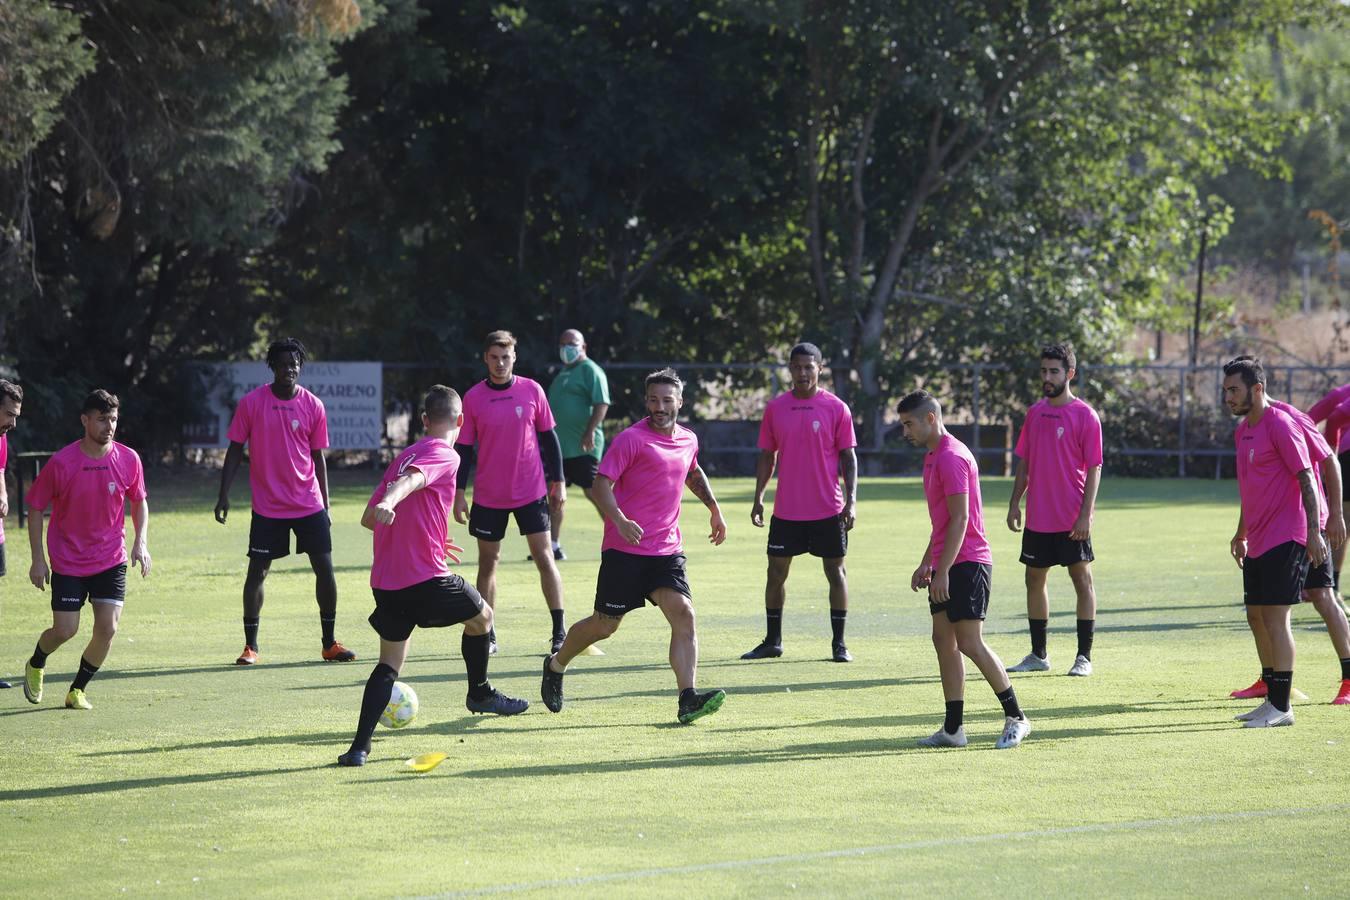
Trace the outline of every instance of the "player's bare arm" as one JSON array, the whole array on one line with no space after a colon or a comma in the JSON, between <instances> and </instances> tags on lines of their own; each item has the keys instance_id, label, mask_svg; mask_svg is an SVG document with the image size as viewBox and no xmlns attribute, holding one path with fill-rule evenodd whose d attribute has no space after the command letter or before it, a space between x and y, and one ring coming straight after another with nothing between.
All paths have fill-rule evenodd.
<instances>
[{"instance_id":1,"label":"player's bare arm","mask_svg":"<svg viewBox=\"0 0 1350 900\"><path fill-rule=\"evenodd\" d=\"M969 517L969 498L966 493L947 495L946 502L949 519L945 532L943 550L933 574L929 588L934 602L943 603L950 599L949 586L949 572L964 541Z\"/></svg>"},{"instance_id":2,"label":"player's bare arm","mask_svg":"<svg viewBox=\"0 0 1350 900\"><path fill-rule=\"evenodd\" d=\"M1240 509L1238 524L1233 538L1230 543L1230 552L1239 568L1242 568L1247 554L1247 534L1241 511Z\"/></svg>"},{"instance_id":3,"label":"player's bare arm","mask_svg":"<svg viewBox=\"0 0 1350 900\"><path fill-rule=\"evenodd\" d=\"M363 514L361 521L362 526L373 531L375 524L391 525L396 520L396 506L414 492L423 488L426 483L425 475L418 469L410 467L401 474L387 489L380 502L374 506L368 506Z\"/></svg>"},{"instance_id":4,"label":"player's bare arm","mask_svg":"<svg viewBox=\"0 0 1350 900\"><path fill-rule=\"evenodd\" d=\"M854 448L848 448L840 451L840 468L843 478L844 485L845 503L842 513L845 530L852 530L856 521L857 481L857 456Z\"/></svg>"},{"instance_id":5,"label":"player's bare arm","mask_svg":"<svg viewBox=\"0 0 1350 900\"><path fill-rule=\"evenodd\" d=\"M330 504L327 475L325 451L321 449L317 449L310 452L314 462L315 476L325 511L330 509Z\"/></svg>"},{"instance_id":6,"label":"player's bare arm","mask_svg":"<svg viewBox=\"0 0 1350 900\"><path fill-rule=\"evenodd\" d=\"M613 481L604 475L597 475L592 488L592 495L597 507L605 517L615 525L621 537L630 544L635 545L639 544L643 535L643 529L638 523L626 517L618 505L613 492Z\"/></svg>"},{"instance_id":7,"label":"player's bare arm","mask_svg":"<svg viewBox=\"0 0 1350 900\"><path fill-rule=\"evenodd\" d=\"M586 424L580 443L581 450L586 453L591 453L595 447L594 433L596 429L606 416L610 404L603 403L593 404L590 418Z\"/></svg>"},{"instance_id":8,"label":"player's bare arm","mask_svg":"<svg viewBox=\"0 0 1350 900\"><path fill-rule=\"evenodd\" d=\"M47 562L43 541L44 519L44 511L33 509L28 521L28 529L30 541L31 560L30 571L30 580L38 590L44 590L50 581L51 571Z\"/></svg>"},{"instance_id":9,"label":"player's bare arm","mask_svg":"<svg viewBox=\"0 0 1350 900\"><path fill-rule=\"evenodd\" d=\"M692 493L701 500L711 513L710 524L711 529L709 539L714 545L719 545L724 542L726 535L726 525L707 478L701 467L696 464L687 476L685 483Z\"/></svg>"},{"instance_id":10,"label":"player's bare arm","mask_svg":"<svg viewBox=\"0 0 1350 900\"><path fill-rule=\"evenodd\" d=\"M218 500L214 510L214 515L217 522L225 525L229 509L229 493L233 482L243 458L244 445L240 442L230 441L225 457L222 469L220 490Z\"/></svg>"},{"instance_id":11,"label":"player's bare arm","mask_svg":"<svg viewBox=\"0 0 1350 900\"><path fill-rule=\"evenodd\" d=\"M1308 468L1300 471L1298 477L1302 501L1308 520L1307 550L1309 561L1313 567L1321 566L1328 555L1326 543L1322 538L1319 525L1320 509L1317 489L1313 480L1312 470Z\"/></svg>"},{"instance_id":12,"label":"player's bare arm","mask_svg":"<svg viewBox=\"0 0 1350 900\"><path fill-rule=\"evenodd\" d=\"M1337 457L1334 453L1321 461L1320 466L1325 493L1329 501L1328 518L1326 530L1326 537L1332 549L1338 549L1346 541L1346 526L1342 504L1334 501L1342 495L1343 474Z\"/></svg>"},{"instance_id":13,"label":"player's bare arm","mask_svg":"<svg viewBox=\"0 0 1350 900\"><path fill-rule=\"evenodd\" d=\"M149 518L148 501L143 499L132 504L131 509L131 514L134 530L134 536L131 554L131 564L135 566L139 565L143 578L150 573L152 562L150 553L148 549L148 522Z\"/></svg>"},{"instance_id":14,"label":"player's bare arm","mask_svg":"<svg viewBox=\"0 0 1350 900\"><path fill-rule=\"evenodd\" d=\"M1022 522L1021 501L1027 489L1028 481L1026 460L1019 458L1017 467L1015 472L1014 483L1009 505L1009 509L1007 517L1007 524L1011 531L1020 532L1022 528Z\"/></svg>"},{"instance_id":15,"label":"player's bare arm","mask_svg":"<svg viewBox=\"0 0 1350 900\"><path fill-rule=\"evenodd\" d=\"M932 569L930 561L932 545L930 540L926 545L919 565L914 571L911 577L911 590L915 592L927 587L931 581Z\"/></svg>"},{"instance_id":16,"label":"player's bare arm","mask_svg":"<svg viewBox=\"0 0 1350 900\"><path fill-rule=\"evenodd\" d=\"M1085 541L1090 539L1091 522L1093 514L1101 476L1101 466L1092 466L1086 472L1083 501L1079 515L1076 520L1069 536L1071 540L1080 541Z\"/></svg>"},{"instance_id":17,"label":"player's bare arm","mask_svg":"<svg viewBox=\"0 0 1350 900\"><path fill-rule=\"evenodd\" d=\"M756 483L751 513L752 525L763 528L764 524L764 509L763 498L766 487L773 474L778 452L770 450L761 450L756 462Z\"/></svg>"}]
</instances>

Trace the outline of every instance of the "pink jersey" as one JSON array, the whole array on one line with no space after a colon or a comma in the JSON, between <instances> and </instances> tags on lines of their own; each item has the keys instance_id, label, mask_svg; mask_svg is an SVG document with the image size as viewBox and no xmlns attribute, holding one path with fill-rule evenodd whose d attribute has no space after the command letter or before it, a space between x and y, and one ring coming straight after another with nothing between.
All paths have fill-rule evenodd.
<instances>
[{"instance_id":1,"label":"pink jersey","mask_svg":"<svg viewBox=\"0 0 1350 900\"><path fill-rule=\"evenodd\" d=\"M84 454L78 441L57 452L41 470L27 493L26 501L30 510L38 516L50 506L52 510L47 536L47 544L52 572L79 577L97 574L127 561L124 530L125 501L136 503L147 498L141 461L135 451L114 441L105 457L94 459Z\"/></svg>"},{"instance_id":2,"label":"pink jersey","mask_svg":"<svg viewBox=\"0 0 1350 900\"><path fill-rule=\"evenodd\" d=\"M1338 453L1350 449L1350 399L1347 399L1333 409L1326 417L1327 436L1329 440L1335 439Z\"/></svg>"},{"instance_id":3,"label":"pink jersey","mask_svg":"<svg viewBox=\"0 0 1350 900\"><path fill-rule=\"evenodd\" d=\"M1030 407L1014 452L1026 462L1028 483L1026 528L1033 531L1051 533L1071 531L1082 510L1088 469L1102 465L1103 459L1101 423L1095 411L1079 398L1063 406L1055 406L1045 399Z\"/></svg>"},{"instance_id":4,"label":"pink jersey","mask_svg":"<svg viewBox=\"0 0 1350 900\"><path fill-rule=\"evenodd\" d=\"M456 491L456 477L460 460L450 443L438 438L425 437L406 449L391 463L369 501L368 508L377 505L395 480L410 469L420 471L426 480L425 486L404 498L397 506L395 520L391 525L376 524L374 531L374 552L370 583L374 589L395 590L450 574L446 559L449 518Z\"/></svg>"},{"instance_id":5,"label":"pink jersey","mask_svg":"<svg viewBox=\"0 0 1350 900\"><path fill-rule=\"evenodd\" d=\"M1297 425L1287 414L1275 409L1267 409L1254 427L1243 417L1236 430L1237 469L1243 521L1247 534L1249 557L1259 557L1272 548L1290 541L1305 545L1307 541L1307 520L1301 499L1298 473L1310 467L1307 447Z\"/></svg>"},{"instance_id":6,"label":"pink jersey","mask_svg":"<svg viewBox=\"0 0 1350 900\"><path fill-rule=\"evenodd\" d=\"M4 478L7 467L8 459L8 447L7 434L0 436L0 479ZM0 516L0 543L4 543L5 539L4 532L4 518Z\"/></svg>"},{"instance_id":7,"label":"pink jersey","mask_svg":"<svg viewBox=\"0 0 1350 900\"><path fill-rule=\"evenodd\" d=\"M826 390L818 390L813 397L803 400L788 392L772 400L766 407L760 430L758 445L761 450L777 452L777 475L773 514L782 519L794 521L812 521L836 516L843 510L845 502L839 478L839 456L842 451L857 446L850 410L839 398Z\"/></svg>"},{"instance_id":8,"label":"pink jersey","mask_svg":"<svg viewBox=\"0 0 1350 900\"><path fill-rule=\"evenodd\" d=\"M697 466L698 438L691 430L677 424L672 435L661 434L650 427L649 420L644 418L618 435L600 464L597 472L613 482L616 501L623 514L643 527L643 537L638 545L629 544L619 533L615 525L605 518L602 550L614 549L641 556L668 556L682 553L682 537L679 527L679 512L686 478Z\"/></svg>"},{"instance_id":9,"label":"pink jersey","mask_svg":"<svg viewBox=\"0 0 1350 900\"><path fill-rule=\"evenodd\" d=\"M1350 429L1345 429L1343 420L1333 424L1331 417L1345 401L1350 401L1350 383L1332 389L1311 407L1307 414L1315 424L1327 420L1327 438L1330 444L1336 447L1338 452L1344 452L1350 448Z\"/></svg>"},{"instance_id":10,"label":"pink jersey","mask_svg":"<svg viewBox=\"0 0 1350 900\"><path fill-rule=\"evenodd\" d=\"M463 398L464 422L457 442L477 445L477 471L474 477L473 502L494 509L515 509L544 497L547 491L537 432L553 430L555 422L542 387L531 379L515 376L509 386L498 388L485 380L469 390Z\"/></svg>"},{"instance_id":11,"label":"pink jersey","mask_svg":"<svg viewBox=\"0 0 1350 900\"><path fill-rule=\"evenodd\" d=\"M240 399L228 431L229 441L248 445L250 460L250 482L253 510L264 517L289 519L309 516L324 509L324 501L317 482L313 452L329 446L326 413L322 401L301 386L291 400L277 399L269 385L262 385Z\"/></svg>"},{"instance_id":12,"label":"pink jersey","mask_svg":"<svg viewBox=\"0 0 1350 900\"><path fill-rule=\"evenodd\" d=\"M1320 464L1326 459L1334 455L1327 441L1308 415L1290 404L1277 400L1269 400L1270 406L1287 414L1295 423L1304 439L1308 452L1314 479L1318 489L1319 513L1319 528L1325 530L1329 515L1326 489L1322 479Z\"/></svg>"},{"instance_id":13,"label":"pink jersey","mask_svg":"<svg viewBox=\"0 0 1350 900\"><path fill-rule=\"evenodd\" d=\"M932 525L931 540L931 565L936 569L945 545L946 530L951 518L946 499L953 495L967 494L968 522L962 544L952 564L970 561L992 565L992 554L984 532L982 516L982 502L976 462L973 455L964 444L947 433L942 438L936 450L929 451L924 458L923 485Z\"/></svg>"}]
</instances>

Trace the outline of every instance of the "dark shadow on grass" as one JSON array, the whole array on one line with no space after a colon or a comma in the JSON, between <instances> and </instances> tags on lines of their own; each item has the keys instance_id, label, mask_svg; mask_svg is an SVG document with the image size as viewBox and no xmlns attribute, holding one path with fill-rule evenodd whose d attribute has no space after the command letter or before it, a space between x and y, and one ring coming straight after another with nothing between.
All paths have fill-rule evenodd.
<instances>
[{"instance_id":1,"label":"dark shadow on grass","mask_svg":"<svg viewBox=\"0 0 1350 900\"><path fill-rule=\"evenodd\" d=\"M60 797L93 795L180 785L191 785L312 771L313 766L286 768L274 768L207 773L202 773L135 779L127 779L87 784L0 791L0 803L10 801L50 799Z\"/></svg>"}]
</instances>

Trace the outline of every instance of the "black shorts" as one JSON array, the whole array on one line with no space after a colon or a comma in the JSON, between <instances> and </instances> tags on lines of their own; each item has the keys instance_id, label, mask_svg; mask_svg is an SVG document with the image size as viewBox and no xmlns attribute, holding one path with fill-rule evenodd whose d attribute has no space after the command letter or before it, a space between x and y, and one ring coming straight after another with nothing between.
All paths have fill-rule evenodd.
<instances>
[{"instance_id":1,"label":"black shorts","mask_svg":"<svg viewBox=\"0 0 1350 900\"><path fill-rule=\"evenodd\" d=\"M847 551L847 532L842 515L838 514L824 519L801 521L782 519L776 516L771 516L767 547L768 555L774 557L792 557L806 553L823 558L843 558Z\"/></svg>"},{"instance_id":2,"label":"black shorts","mask_svg":"<svg viewBox=\"0 0 1350 900\"><path fill-rule=\"evenodd\" d=\"M52 572L50 581L52 592L51 607L53 611L70 612L79 612L87 599L92 603L107 603L119 606L124 605L127 564L120 564L96 574L81 576L73 576Z\"/></svg>"},{"instance_id":3,"label":"black shorts","mask_svg":"<svg viewBox=\"0 0 1350 900\"><path fill-rule=\"evenodd\" d=\"M1294 541L1288 541L1270 549L1258 557L1248 557L1244 560L1243 571L1244 605L1295 605L1301 601L1301 595L1308 573L1309 565L1305 546Z\"/></svg>"},{"instance_id":4,"label":"black shorts","mask_svg":"<svg viewBox=\"0 0 1350 900\"><path fill-rule=\"evenodd\" d=\"M464 581L460 576L452 574L431 579L397 590L372 589L377 607L367 620L382 639L394 642L407 641L415 627L434 628L451 626L475 618L483 609L483 600L475 588Z\"/></svg>"},{"instance_id":5,"label":"black shorts","mask_svg":"<svg viewBox=\"0 0 1350 900\"><path fill-rule=\"evenodd\" d=\"M499 543L504 538L510 515L514 513L520 535L527 535L548 531L550 527L547 495L537 500L514 509L497 509L483 506L475 502L471 507L469 521L469 531L477 539Z\"/></svg>"},{"instance_id":6,"label":"black shorts","mask_svg":"<svg viewBox=\"0 0 1350 900\"><path fill-rule=\"evenodd\" d=\"M1332 555L1329 551L1321 566L1314 567L1310 565L1303 586L1304 590L1313 590L1334 588L1335 582ZM1325 534L1322 535L1325 543ZM1330 545L1326 544L1329 550Z\"/></svg>"},{"instance_id":7,"label":"black shorts","mask_svg":"<svg viewBox=\"0 0 1350 900\"><path fill-rule=\"evenodd\" d=\"M687 598L692 598L686 575L686 557L682 554L666 556L647 556L634 554L611 548L602 551L602 560L597 579L595 610L602 614L616 617L642 607L655 591L662 588L671 588Z\"/></svg>"},{"instance_id":8,"label":"black shorts","mask_svg":"<svg viewBox=\"0 0 1350 900\"><path fill-rule=\"evenodd\" d=\"M929 598L930 615L946 614L948 620L953 623L964 620L984 620L987 614L991 593L992 565L967 560L953 565L949 574L949 600L942 603L935 603Z\"/></svg>"},{"instance_id":9,"label":"black shorts","mask_svg":"<svg viewBox=\"0 0 1350 900\"><path fill-rule=\"evenodd\" d=\"M290 537L292 530L296 537L296 554L327 554L332 553L331 528L328 510L321 510L312 514L296 518L272 518L253 512L252 516L247 556L251 558L270 560L280 559L290 555Z\"/></svg>"},{"instance_id":10,"label":"black shorts","mask_svg":"<svg viewBox=\"0 0 1350 900\"><path fill-rule=\"evenodd\" d=\"M1090 562L1095 559L1090 538L1081 542L1069 539L1070 532L1040 532L1024 529L1020 562L1029 567L1036 568L1048 568L1056 566L1069 566L1083 562Z\"/></svg>"},{"instance_id":11,"label":"black shorts","mask_svg":"<svg viewBox=\"0 0 1350 900\"><path fill-rule=\"evenodd\" d=\"M590 455L583 455L563 459L563 472L566 486L576 485L587 490L593 487L594 481L598 471L599 460L595 457Z\"/></svg>"},{"instance_id":12,"label":"black shorts","mask_svg":"<svg viewBox=\"0 0 1350 900\"><path fill-rule=\"evenodd\" d=\"M1350 501L1350 484L1345 477L1346 468L1350 463L1350 451L1346 451L1338 454L1338 460L1340 464L1342 472L1342 502Z\"/></svg>"}]
</instances>

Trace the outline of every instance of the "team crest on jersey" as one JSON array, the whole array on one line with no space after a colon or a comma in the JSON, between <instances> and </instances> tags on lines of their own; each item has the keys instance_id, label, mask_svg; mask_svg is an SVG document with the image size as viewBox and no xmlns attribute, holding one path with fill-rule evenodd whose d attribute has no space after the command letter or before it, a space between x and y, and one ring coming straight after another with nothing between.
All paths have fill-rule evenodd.
<instances>
[{"instance_id":1,"label":"team crest on jersey","mask_svg":"<svg viewBox=\"0 0 1350 900\"><path fill-rule=\"evenodd\" d=\"M108 491L110 495L114 495L116 491L116 483L111 481L107 485Z\"/></svg>"},{"instance_id":2,"label":"team crest on jersey","mask_svg":"<svg viewBox=\"0 0 1350 900\"><path fill-rule=\"evenodd\" d=\"M1065 428L1062 426L1056 428L1056 432L1057 440L1062 438Z\"/></svg>"},{"instance_id":3,"label":"team crest on jersey","mask_svg":"<svg viewBox=\"0 0 1350 900\"><path fill-rule=\"evenodd\" d=\"M515 406L515 414L517 415L518 419L522 417L523 413L523 406Z\"/></svg>"},{"instance_id":4,"label":"team crest on jersey","mask_svg":"<svg viewBox=\"0 0 1350 900\"><path fill-rule=\"evenodd\" d=\"M300 423L298 419L293 418L290 422L290 425L293 431L298 430Z\"/></svg>"},{"instance_id":5,"label":"team crest on jersey","mask_svg":"<svg viewBox=\"0 0 1350 900\"><path fill-rule=\"evenodd\" d=\"M1249 464L1254 462L1255 448L1249 448Z\"/></svg>"},{"instance_id":6,"label":"team crest on jersey","mask_svg":"<svg viewBox=\"0 0 1350 900\"><path fill-rule=\"evenodd\" d=\"M812 420L812 428L813 432L819 432L821 425L820 420Z\"/></svg>"}]
</instances>

